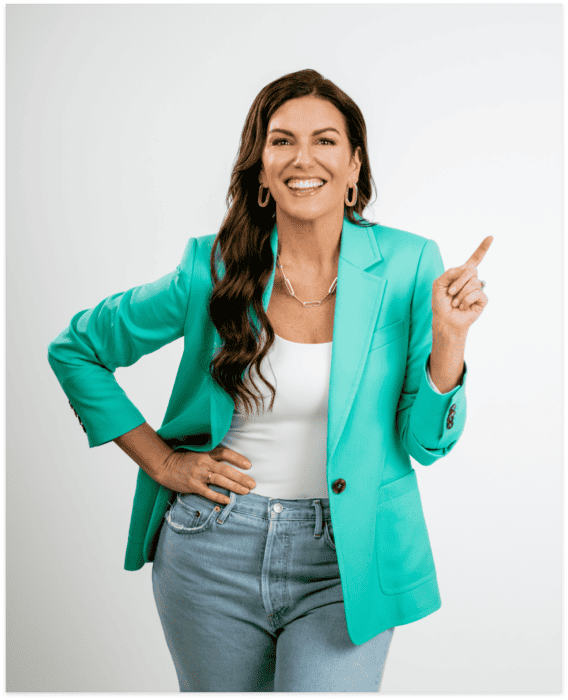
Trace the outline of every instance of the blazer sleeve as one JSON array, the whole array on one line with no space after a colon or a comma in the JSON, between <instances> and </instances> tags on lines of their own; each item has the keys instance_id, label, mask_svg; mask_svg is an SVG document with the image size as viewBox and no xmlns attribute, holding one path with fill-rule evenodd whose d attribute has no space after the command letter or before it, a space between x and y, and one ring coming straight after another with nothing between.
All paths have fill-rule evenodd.
<instances>
[{"instance_id":1,"label":"blazer sleeve","mask_svg":"<svg viewBox=\"0 0 568 700\"><path fill-rule=\"evenodd\" d=\"M429 465L452 450L464 430L466 418L466 393L467 366L464 360L464 370L461 381L454 389L443 394L434 390L428 379L428 365L432 347L432 287L434 280L444 272L442 257L435 241L428 239L423 248L418 264L411 306L408 353L404 383L397 409L396 423L401 442L409 454L421 464Z\"/></svg>"},{"instance_id":2,"label":"blazer sleeve","mask_svg":"<svg viewBox=\"0 0 568 700\"><path fill-rule=\"evenodd\" d=\"M59 334L48 346L48 361L86 434L91 448L111 441L145 422L144 416L131 401L115 379L114 373L117 368L130 366L142 357L183 336L197 239L191 237L185 247L180 264L171 272L158 279L109 296L93 308L80 311L73 316L68 327Z\"/></svg>"}]
</instances>

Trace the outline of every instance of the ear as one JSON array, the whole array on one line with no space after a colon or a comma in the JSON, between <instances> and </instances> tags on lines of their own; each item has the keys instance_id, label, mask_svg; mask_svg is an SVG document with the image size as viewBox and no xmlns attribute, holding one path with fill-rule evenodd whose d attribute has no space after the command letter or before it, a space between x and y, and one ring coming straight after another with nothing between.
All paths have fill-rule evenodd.
<instances>
[{"instance_id":1,"label":"ear","mask_svg":"<svg viewBox=\"0 0 568 700\"><path fill-rule=\"evenodd\" d=\"M359 178L359 174L362 163L361 156L362 158L362 151L360 146L358 146L355 151L354 155L352 157L350 167L351 173L354 178L354 181L357 182Z\"/></svg>"},{"instance_id":2,"label":"ear","mask_svg":"<svg viewBox=\"0 0 568 700\"><path fill-rule=\"evenodd\" d=\"M262 163L261 166L258 178L259 183L263 185L263 187L266 187L265 180L264 169Z\"/></svg>"}]
</instances>

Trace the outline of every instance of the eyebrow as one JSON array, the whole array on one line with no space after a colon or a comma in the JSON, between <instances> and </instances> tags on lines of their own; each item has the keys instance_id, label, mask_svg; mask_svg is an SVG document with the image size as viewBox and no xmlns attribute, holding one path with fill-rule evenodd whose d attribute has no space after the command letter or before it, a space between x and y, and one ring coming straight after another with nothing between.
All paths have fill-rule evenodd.
<instances>
[{"instance_id":1,"label":"eyebrow","mask_svg":"<svg viewBox=\"0 0 568 700\"><path fill-rule=\"evenodd\" d=\"M328 127L323 129L317 130L312 133L312 135L318 135L327 131L335 131L339 135L341 135L339 131L332 127ZM280 132L290 136L294 136L294 134L287 130L279 128L275 128L270 130L270 134L274 132Z\"/></svg>"}]
</instances>

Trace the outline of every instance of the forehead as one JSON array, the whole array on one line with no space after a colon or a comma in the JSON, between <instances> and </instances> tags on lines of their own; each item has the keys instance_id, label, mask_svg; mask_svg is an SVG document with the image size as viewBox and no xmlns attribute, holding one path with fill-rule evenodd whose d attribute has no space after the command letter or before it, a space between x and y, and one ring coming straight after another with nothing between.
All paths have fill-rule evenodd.
<instances>
[{"instance_id":1,"label":"forehead","mask_svg":"<svg viewBox=\"0 0 568 700\"><path fill-rule=\"evenodd\" d=\"M295 98L287 101L274 113L269 121L269 129L294 125L296 129L314 130L319 128L334 127L345 133L345 122L343 114L329 101L311 96L305 96L300 98Z\"/></svg>"}]
</instances>

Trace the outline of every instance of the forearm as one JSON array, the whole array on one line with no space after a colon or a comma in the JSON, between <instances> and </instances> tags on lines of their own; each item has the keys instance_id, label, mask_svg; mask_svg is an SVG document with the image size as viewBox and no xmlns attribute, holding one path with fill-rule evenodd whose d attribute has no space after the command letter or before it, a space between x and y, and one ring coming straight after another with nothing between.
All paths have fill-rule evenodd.
<instances>
[{"instance_id":1,"label":"forearm","mask_svg":"<svg viewBox=\"0 0 568 700\"><path fill-rule=\"evenodd\" d=\"M118 446L142 468L151 478L155 479L160 474L167 459L174 451L150 426L148 423L144 422L143 424L113 440Z\"/></svg>"},{"instance_id":2,"label":"forearm","mask_svg":"<svg viewBox=\"0 0 568 700\"><path fill-rule=\"evenodd\" d=\"M432 380L441 393L446 393L455 388L461 381L464 369L464 357L466 336L457 335L444 327L433 322L432 329L432 350L429 362L429 369Z\"/></svg>"}]
</instances>

